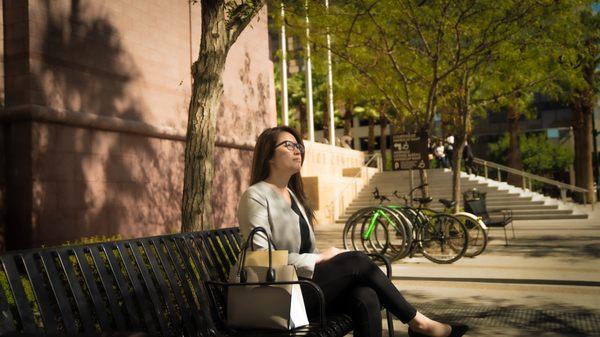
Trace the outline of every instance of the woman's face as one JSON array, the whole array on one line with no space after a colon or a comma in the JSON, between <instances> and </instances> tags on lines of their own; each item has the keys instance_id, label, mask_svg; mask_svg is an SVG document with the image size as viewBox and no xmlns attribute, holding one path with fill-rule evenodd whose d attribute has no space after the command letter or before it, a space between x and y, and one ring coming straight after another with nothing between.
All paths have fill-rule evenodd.
<instances>
[{"instance_id":1,"label":"woman's face","mask_svg":"<svg viewBox=\"0 0 600 337\"><path fill-rule=\"evenodd\" d=\"M299 149L294 145L297 145L297 141L293 135L287 132L280 132L277 139L275 151L272 159L269 161L271 170L274 171L286 172L291 175L299 172L302 164L302 155Z\"/></svg>"}]
</instances>

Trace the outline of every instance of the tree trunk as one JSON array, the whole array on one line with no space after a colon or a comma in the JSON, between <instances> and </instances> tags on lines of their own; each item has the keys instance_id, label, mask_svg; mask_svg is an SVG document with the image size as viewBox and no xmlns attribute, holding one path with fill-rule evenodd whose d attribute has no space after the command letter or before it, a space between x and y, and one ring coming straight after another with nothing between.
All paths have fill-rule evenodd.
<instances>
[{"instance_id":1,"label":"tree trunk","mask_svg":"<svg viewBox=\"0 0 600 337\"><path fill-rule=\"evenodd\" d=\"M595 201L595 194L593 190L593 176L592 153L593 144L592 129L592 123L594 104L594 96L591 90L587 90L576 93L573 105L573 129L575 149L575 156L574 160L575 172L575 180L576 186L588 189L587 198L588 203ZM580 194L575 194L574 198L581 202L583 201Z\"/></svg>"},{"instance_id":2,"label":"tree trunk","mask_svg":"<svg viewBox=\"0 0 600 337\"><path fill-rule=\"evenodd\" d=\"M454 208L454 212L458 212L460 210L461 202L461 180L460 180L462 160L462 153L465 146L465 142L467 138L467 128L470 118L470 109L467 103L465 105L460 113L459 120L460 124L456 131L452 163L452 200L456 201Z\"/></svg>"},{"instance_id":3,"label":"tree trunk","mask_svg":"<svg viewBox=\"0 0 600 337\"><path fill-rule=\"evenodd\" d=\"M353 105L352 100L347 100L344 105L344 135L347 136L351 136L352 122L353 117L352 110Z\"/></svg>"},{"instance_id":4,"label":"tree trunk","mask_svg":"<svg viewBox=\"0 0 600 337\"><path fill-rule=\"evenodd\" d=\"M421 169L420 168L419 173L420 177L421 185L427 185L423 187L421 189L422 196L425 197L429 196L428 176L428 174L427 170Z\"/></svg>"},{"instance_id":5,"label":"tree trunk","mask_svg":"<svg viewBox=\"0 0 600 337\"><path fill-rule=\"evenodd\" d=\"M304 102L300 102L298 107L299 115L300 132L303 139L308 139L308 135L307 108L306 104Z\"/></svg>"},{"instance_id":6,"label":"tree trunk","mask_svg":"<svg viewBox=\"0 0 600 337\"><path fill-rule=\"evenodd\" d=\"M465 132L460 132L456 136L453 157L453 164L452 181L453 191L452 200L456 201L454 212L458 212L460 210L461 198L461 182L460 178L461 172L461 168L462 152L464 148L465 144L464 144L467 137Z\"/></svg>"},{"instance_id":7,"label":"tree trunk","mask_svg":"<svg viewBox=\"0 0 600 337\"><path fill-rule=\"evenodd\" d=\"M380 120L380 148L383 166L384 171L386 169L387 157L387 150L388 146L387 141L387 136L386 131L388 125L388 121L386 116L384 112L382 110Z\"/></svg>"},{"instance_id":8,"label":"tree trunk","mask_svg":"<svg viewBox=\"0 0 600 337\"><path fill-rule=\"evenodd\" d=\"M509 167L520 170L523 170L523 166L520 149L520 129L519 127L520 113L513 104L508 105L508 120L509 142L509 148L507 161ZM522 177L518 175L509 173L508 175L507 182L513 186L522 187Z\"/></svg>"},{"instance_id":9,"label":"tree trunk","mask_svg":"<svg viewBox=\"0 0 600 337\"><path fill-rule=\"evenodd\" d=\"M211 202L211 196L213 172L213 159L217 113L220 107L223 90L222 75L228 50L227 43L227 32L225 24L224 7L222 2L202 1L202 32L199 58L192 66L193 85L188 118L187 135L182 205L182 231L196 231L210 228L212 211Z\"/></svg>"},{"instance_id":10,"label":"tree trunk","mask_svg":"<svg viewBox=\"0 0 600 337\"><path fill-rule=\"evenodd\" d=\"M328 107L324 106L325 111L323 113L323 135L324 143L329 143L329 117L328 113L327 108ZM327 92L324 92L322 96L323 102L327 102L328 101L328 97Z\"/></svg>"},{"instance_id":11,"label":"tree trunk","mask_svg":"<svg viewBox=\"0 0 600 337\"><path fill-rule=\"evenodd\" d=\"M374 129L375 121L375 118L371 116L369 117L368 136L368 153L373 155L374 151L375 135Z\"/></svg>"},{"instance_id":12,"label":"tree trunk","mask_svg":"<svg viewBox=\"0 0 600 337\"><path fill-rule=\"evenodd\" d=\"M470 80L469 73L465 72L463 76L461 88L460 87L462 101L459 105L459 119L460 123L456 131L453 155L452 190L452 200L455 200L454 212L458 212L460 210L461 202L461 179L460 181L461 167L462 153L469 130L471 109L470 106Z\"/></svg>"}]
</instances>

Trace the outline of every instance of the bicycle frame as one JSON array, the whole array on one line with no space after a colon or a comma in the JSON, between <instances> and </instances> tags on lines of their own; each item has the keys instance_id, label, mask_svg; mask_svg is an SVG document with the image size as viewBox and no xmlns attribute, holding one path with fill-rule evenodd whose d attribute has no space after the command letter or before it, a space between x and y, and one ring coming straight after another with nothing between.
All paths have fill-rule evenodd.
<instances>
[{"instance_id":1,"label":"bicycle frame","mask_svg":"<svg viewBox=\"0 0 600 337\"><path fill-rule=\"evenodd\" d=\"M371 235L374 230L376 226L377 218L378 220L379 216L383 216L388 222L390 224L397 230L398 229L395 223L392 219L390 219L388 215L380 210L379 210L375 212L371 218L368 229L363 234L363 239L365 240L369 240ZM392 208L393 210L393 207L389 207Z\"/></svg>"}]
</instances>

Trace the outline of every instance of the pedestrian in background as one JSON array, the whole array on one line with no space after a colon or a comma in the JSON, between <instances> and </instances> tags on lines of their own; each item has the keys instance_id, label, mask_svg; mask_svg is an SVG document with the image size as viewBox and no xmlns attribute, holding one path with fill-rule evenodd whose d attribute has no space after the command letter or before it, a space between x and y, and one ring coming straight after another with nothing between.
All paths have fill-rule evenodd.
<instances>
[{"instance_id":1,"label":"pedestrian in background","mask_svg":"<svg viewBox=\"0 0 600 337\"><path fill-rule=\"evenodd\" d=\"M465 140L465 142L462 153L462 156L464 160L465 165L465 169L468 174L472 174L474 171L474 156L471 148L467 140Z\"/></svg>"},{"instance_id":2,"label":"pedestrian in background","mask_svg":"<svg viewBox=\"0 0 600 337\"><path fill-rule=\"evenodd\" d=\"M453 167L453 162L454 156L453 158L454 150L454 135L450 135L446 138L445 143L445 152L446 162L448 163L448 167L451 168Z\"/></svg>"},{"instance_id":3,"label":"pedestrian in background","mask_svg":"<svg viewBox=\"0 0 600 337\"><path fill-rule=\"evenodd\" d=\"M445 149L444 145L442 141L439 141L434 148L434 155L436 159L438 168L439 167L448 168L448 164L447 159L445 153Z\"/></svg>"}]
</instances>

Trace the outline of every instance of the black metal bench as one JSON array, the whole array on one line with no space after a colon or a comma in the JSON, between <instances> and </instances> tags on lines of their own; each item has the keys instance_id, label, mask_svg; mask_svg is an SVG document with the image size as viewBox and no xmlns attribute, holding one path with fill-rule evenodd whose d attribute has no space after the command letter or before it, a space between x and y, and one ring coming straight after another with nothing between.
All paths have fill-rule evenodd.
<instances>
[{"instance_id":1,"label":"black metal bench","mask_svg":"<svg viewBox=\"0 0 600 337\"><path fill-rule=\"evenodd\" d=\"M508 245L508 237L506 232L506 228L509 224L512 230L513 238L516 238L513 221L513 214L511 209L500 209L489 211L488 212L486 200L486 193L475 190L463 192L464 207L465 211L473 214L481 218L485 225L490 228L504 228L505 245ZM501 218L492 219L489 213L500 213Z\"/></svg>"},{"instance_id":2,"label":"black metal bench","mask_svg":"<svg viewBox=\"0 0 600 337\"><path fill-rule=\"evenodd\" d=\"M9 252L1 256L0 281L0 336L77 336L130 336L265 336L343 336L352 330L352 320L348 315L327 313L325 324L313 321L309 326L289 332L233 331L224 325L224 293L207 288L207 282L222 282L227 279L228 271L235 262L239 252L241 239L238 228L223 229L75 246L68 246ZM388 326L392 334L390 317L388 312Z\"/></svg>"}]
</instances>

